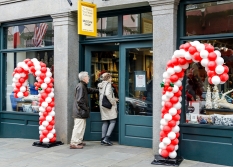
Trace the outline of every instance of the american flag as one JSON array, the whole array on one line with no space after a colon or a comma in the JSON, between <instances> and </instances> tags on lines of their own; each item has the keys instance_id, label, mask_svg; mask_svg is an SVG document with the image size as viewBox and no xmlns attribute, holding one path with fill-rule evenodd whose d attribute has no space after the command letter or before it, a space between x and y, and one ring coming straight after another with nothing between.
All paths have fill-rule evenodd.
<instances>
[{"instance_id":1,"label":"american flag","mask_svg":"<svg viewBox=\"0 0 233 167\"><path fill-rule=\"evenodd\" d=\"M40 24L35 24L34 33L34 37L33 35L32 41L35 47L37 47L41 46L42 42L43 39L45 34L46 34L48 27L49 26L45 23L38 23Z\"/></svg>"}]
</instances>

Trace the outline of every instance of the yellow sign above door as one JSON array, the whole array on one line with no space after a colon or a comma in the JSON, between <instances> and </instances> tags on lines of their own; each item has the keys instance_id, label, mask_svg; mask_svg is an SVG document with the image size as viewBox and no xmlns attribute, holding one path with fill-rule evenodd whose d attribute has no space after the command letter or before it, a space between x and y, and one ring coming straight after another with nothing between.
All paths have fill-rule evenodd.
<instances>
[{"instance_id":1,"label":"yellow sign above door","mask_svg":"<svg viewBox=\"0 0 233 167\"><path fill-rule=\"evenodd\" d=\"M78 3L78 34L82 35L93 36L97 36L97 14L96 5L91 3L80 1L82 0L79 0Z\"/></svg>"}]
</instances>

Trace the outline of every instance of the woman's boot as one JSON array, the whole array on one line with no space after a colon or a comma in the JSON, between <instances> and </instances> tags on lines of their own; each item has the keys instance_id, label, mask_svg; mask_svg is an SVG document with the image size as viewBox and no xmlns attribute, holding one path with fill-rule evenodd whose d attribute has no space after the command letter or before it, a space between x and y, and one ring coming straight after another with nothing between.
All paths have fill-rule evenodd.
<instances>
[{"instance_id":1,"label":"woman's boot","mask_svg":"<svg viewBox=\"0 0 233 167\"><path fill-rule=\"evenodd\" d=\"M105 137L101 138L101 145L102 145L106 144L103 142L104 138Z\"/></svg>"},{"instance_id":2,"label":"woman's boot","mask_svg":"<svg viewBox=\"0 0 233 167\"><path fill-rule=\"evenodd\" d=\"M108 146L112 146L112 144L109 139L109 136L106 136L103 141L104 144Z\"/></svg>"}]
</instances>

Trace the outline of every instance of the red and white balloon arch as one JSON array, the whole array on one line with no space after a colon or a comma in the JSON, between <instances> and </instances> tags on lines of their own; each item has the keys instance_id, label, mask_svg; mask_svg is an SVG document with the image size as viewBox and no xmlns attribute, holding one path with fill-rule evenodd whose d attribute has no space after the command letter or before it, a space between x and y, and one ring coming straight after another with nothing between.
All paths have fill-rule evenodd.
<instances>
[{"instance_id":1,"label":"red and white balloon arch","mask_svg":"<svg viewBox=\"0 0 233 167\"><path fill-rule=\"evenodd\" d=\"M173 55L171 60L169 60L166 66L166 70L163 74L163 81L160 86L163 87L162 98L162 103L160 127L160 136L159 153L162 157L166 158L168 157L172 158L176 158L177 154L179 140L178 140L180 128L179 129L179 124L181 109L182 94L181 92L183 88L181 80L182 81L186 70L191 62L201 63L202 66L205 67L208 77L208 83L216 85L223 84L229 79L228 72L229 70L227 66L223 65L224 61L219 51L215 50L213 46L209 44L203 44L198 41L188 42L180 46L179 50L176 50Z\"/></svg>"},{"instance_id":2,"label":"red and white balloon arch","mask_svg":"<svg viewBox=\"0 0 233 167\"><path fill-rule=\"evenodd\" d=\"M49 68L47 68L45 63L41 62L40 62L35 58L31 59L26 59L22 62L19 62L14 70L13 74L13 82L12 86L13 86L14 97L16 98L20 98L25 97L29 95L28 90L28 76L29 74L33 74L36 78L37 82L34 83L35 87L35 89L39 91L38 98L39 96L39 126L40 142L47 143L52 143L56 142L55 124L54 91L53 84L54 80L52 77L52 73L51 73Z\"/></svg>"}]
</instances>

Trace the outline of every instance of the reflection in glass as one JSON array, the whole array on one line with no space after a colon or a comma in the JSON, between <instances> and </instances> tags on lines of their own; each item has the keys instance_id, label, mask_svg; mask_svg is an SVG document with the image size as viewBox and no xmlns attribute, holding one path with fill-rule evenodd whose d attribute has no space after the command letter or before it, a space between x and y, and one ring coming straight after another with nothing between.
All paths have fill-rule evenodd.
<instances>
[{"instance_id":1,"label":"reflection in glass","mask_svg":"<svg viewBox=\"0 0 233 167\"><path fill-rule=\"evenodd\" d=\"M5 63L6 77L5 75L6 81L6 97L5 104L2 106L7 106L2 110L9 111L23 112L34 113L38 113L39 111L39 103L38 92L35 88L34 84L36 80L35 76L31 74L29 74L28 78L27 87L29 92L29 96L22 98L15 98L13 92L13 88L12 86L13 80L12 74L17 64L17 63L22 62L26 59L29 58L29 59L36 58L40 61L43 61L45 64L48 59L48 66L46 67L50 68L52 73L53 73L53 51L42 51L38 52L27 52L9 53L5 54L4 59L5 57Z\"/></svg>"},{"instance_id":2,"label":"reflection in glass","mask_svg":"<svg viewBox=\"0 0 233 167\"><path fill-rule=\"evenodd\" d=\"M96 88L97 88L98 82L99 84L102 80L101 81L101 76L103 73L107 72L112 74L112 86L114 94L115 97L118 98L118 74L119 68L118 70L119 64L119 52L117 51L94 51L92 52L91 65L91 77L90 81L91 83L91 87ZM99 112L99 98L98 94L94 94L92 95L91 96L91 111L94 112Z\"/></svg>"},{"instance_id":3,"label":"reflection in glass","mask_svg":"<svg viewBox=\"0 0 233 167\"><path fill-rule=\"evenodd\" d=\"M233 2L231 1L214 1L216 2L212 2L204 3L187 5L186 8L186 32L185 32L187 36L200 35L214 34L225 33L229 33L233 32Z\"/></svg>"},{"instance_id":4,"label":"reflection in glass","mask_svg":"<svg viewBox=\"0 0 233 167\"><path fill-rule=\"evenodd\" d=\"M48 22L44 23L41 23L25 25L18 25L10 27L5 28L4 30L5 36L8 37L4 39L6 40L4 43L4 49L22 48L35 47L39 47L50 46L54 45L54 30L52 22Z\"/></svg>"},{"instance_id":5,"label":"reflection in glass","mask_svg":"<svg viewBox=\"0 0 233 167\"><path fill-rule=\"evenodd\" d=\"M129 115L133 115L152 116L153 100L153 82L152 78L153 74L153 64L152 53L151 53L149 48L134 48L132 49L127 49L126 52L126 65L125 86L126 90L125 95L125 103L126 105L125 114Z\"/></svg>"},{"instance_id":6,"label":"reflection in glass","mask_svg":"<svg viewBox=\"0 0 233 167\"><path fill-rule=\"evenodd\" d=\"M150 12L146 13L136 14L124 15L123 18L123 35L141 34L152 33L153 31L153 22L152 13Z\"/></svg>"},{"instance_id":7,"label":"reflection in glass","mask_svg":"<svg viewBox=\"0 0 233 167\"><path fill-rule=\"evenodd\" d=\"M233 119L229 119L231 118L233 113L232 108L233 110L233 45L232 47L233 39L231 38L227 39L205 40L201 43L211 43L215 48L215 50L219 50L224 61L224 65L226 65L229 69L229 79L223 84L215 86L208 83L208 74L203 66L199 63L192 63L186 71L186 75L185 96L186 118L186 123L205 124L217 125L228 126L233 126Z\"/></svg>"}]
</instances>

